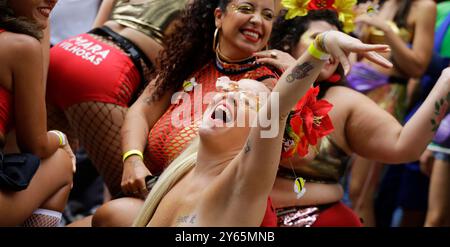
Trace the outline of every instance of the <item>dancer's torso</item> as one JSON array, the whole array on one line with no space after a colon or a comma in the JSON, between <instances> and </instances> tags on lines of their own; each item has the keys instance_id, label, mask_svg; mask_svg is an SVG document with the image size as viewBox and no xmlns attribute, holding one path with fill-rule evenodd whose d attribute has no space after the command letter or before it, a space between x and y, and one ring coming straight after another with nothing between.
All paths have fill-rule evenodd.
<instances>
[{"instance_id":1,"label":"dancer's torso","mask_svg":"<svg viewBox=\"0 0 450 247\"><path fill-rule=\"evenodd\" d=\"M398 8L391 3L395 1L390 1L385 3L378 14L380 18L385 20L395 34L399 36L406 44L412 44L414 37L414 30L417 12L417 8L413 2L408 16L406 20L407 24L407 27L400 27L395 23L393 22L396 12ZM385 44L386 40L385 33L382 31L372 26L371 26L364 29L363 40L365 43L376 44ZM405 77L399 69L395 67L388 69L380 66L366 59L362 60L369 64L378 71L386 75L390 76ZM387 53L379 53L383 56L389 60L391 60L392 55L391 51Z\"/></svg>"},{"instance_id":2,"label":"dancer's torso","mask_svg":"<svg viewBox=\"0 0 450 247\"><path fill-rule=\"evenodd\" d=\"M105 25L131 41L141 49L154 64L158 55L159 51L163 48L164 38L170 28L172 23L179 15L186 5L187 0L138 0L134 1L126 0L118 0L115 5L111 16L111 20L106 22Z\"/></svg>"}]
</instances>

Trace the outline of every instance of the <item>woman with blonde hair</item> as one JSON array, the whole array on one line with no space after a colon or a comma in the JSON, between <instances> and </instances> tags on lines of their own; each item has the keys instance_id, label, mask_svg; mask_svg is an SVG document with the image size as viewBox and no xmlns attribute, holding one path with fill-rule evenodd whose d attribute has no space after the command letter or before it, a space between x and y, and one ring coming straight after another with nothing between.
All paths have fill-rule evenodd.
<instances>
[{"instance_id":1,"label":"woman with blonde hair","mask_svg":"<svg viewBox=\"0 0 450 247\"><path fill-rule=\"evenodd\" d=\"M345 52L358 52L375 62L388 67L390 63L373 51L386 51L388 47L383 45L365 45L358 40L337 31L330 31L318 35L316 39L305 53L286 70L278 81L272 92L261 83L253 80L241 80L237 82L227 79L219 80L221 92L216 94L205 112L199 131L198 148L195 143L176 159L172 163L162 175L150 193L141 211L134 224L136 226L260 226L266 216L267 199L271 191L277 173L285 125L290 111L303 95L307 93L303 99L306 103L314 96L310 87L331 55L342 62L345 69L349 70L349 64ZM244 116L246 125L239 127L239 116ZM266 119L269 115L269 125L262 125L261 119ZM276 130L267 136L262 133L269 130Z\"/></svg>"}]
</instances>

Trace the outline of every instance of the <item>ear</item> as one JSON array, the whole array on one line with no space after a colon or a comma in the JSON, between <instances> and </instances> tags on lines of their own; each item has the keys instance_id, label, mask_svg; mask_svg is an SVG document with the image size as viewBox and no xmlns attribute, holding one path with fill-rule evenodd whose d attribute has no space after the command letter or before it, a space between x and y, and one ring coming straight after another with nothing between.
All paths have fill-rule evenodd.
<instances>
[{"instance_id":1,"label":"ear","mask_svg":"<svg viewBox=\"0 0 450 247\"><path fill-rule=\"evenodd\" d=\"M215 19L215 23L216 27L220 29L222 24L223 14L224 14L222 10L220 8L216 8L214 12Z\"/></svg>"}]
</instances>

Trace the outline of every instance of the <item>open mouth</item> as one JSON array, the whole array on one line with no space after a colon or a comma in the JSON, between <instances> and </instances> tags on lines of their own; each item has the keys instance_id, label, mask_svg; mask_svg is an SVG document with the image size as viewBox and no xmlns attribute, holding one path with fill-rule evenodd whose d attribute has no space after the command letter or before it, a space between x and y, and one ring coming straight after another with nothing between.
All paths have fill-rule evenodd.
<instances>
[{"instance_id":1,"label":"open mouth","mask_svg":"<svg viewBox=\"0 0 450 247\"><path fill-rule=\"evenodd\" d=\"M241 29L240 31L245 38L250 41L255 43L259 41L262 35L258 32L254 30L248 29Z\"/></svg>"},{"instance_id":2,"label":"open mouth","mask_svg":"<svg viewBox=\"0 0 450 247\"><path fill-rule=\"evenodd\" d=\"M50 15L52 8L48 7L42 7L38 8L39 13L45 17L48 18Z\"/></svg>"},{"instance_id":3,"label":"open mouth","mask_svg":"<svg viewBox=\"0 0 450 247\"><path fill-rule=\"evenodd\" d=\"M211 119L216 120L218 120L224 123L228 123L232 121L232 114L230 110L228 108L226 104L219 104L212 113L211 115Z\"/></svg>"}]
</instances>

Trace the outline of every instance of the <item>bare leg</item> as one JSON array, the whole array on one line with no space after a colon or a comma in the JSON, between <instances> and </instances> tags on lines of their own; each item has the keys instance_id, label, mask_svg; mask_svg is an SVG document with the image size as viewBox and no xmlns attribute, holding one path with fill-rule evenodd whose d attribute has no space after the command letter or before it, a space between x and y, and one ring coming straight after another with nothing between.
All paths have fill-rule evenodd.
<instances>
[{"instance_id":1,"label":"bare leg","mask_svg":"<svg viewBox=\"0 0 450 247\"><path fill-rule=\"evenodd\" d=\"M137 216L140 210L144 203L144 200L129 197L113 200L104 204L96 212L92 220L92 226L97 227L127 227L131 226L134 220Z\"/></svg>"},{"instance_id":2,"label":"bare leg","mask_svg":"<svg viewBox=\"0 0 450 247\"><path fill-rule=\"evenodd\" d=\"M57 152L50 157L42 161L40 166L31 181L29 187L25 190L17 192L0 191L0 212L1 226L16 226L24 222L36 209L40 208L62 212L65 206L72 182L72 164L70 158L64 150L58 148Z\"/></svg>"},{"instance_id":3,"label":"bare leg","mask_svg":"<svg viewBox=\"0 0 450 247\"><path fill-rule=\"evenodd\" d=\"M364 226L369 226L371 227L376 225L375 219L374 206L375 193L378 186L381 172L382 168L382 165L373 161L365 159L360 157L356 157L352 166L350 183L349 184L349 194L353 207L355 211L363 221Z\"/></svg>"},{"instance_id":4,"label":"bare leg","mask_svg":"<svg viewBox=\"0 0 450 247\"><path fill-rule=\"evenodd\" d=\"M447 161L439 160L435 160L431 176L429 192L429 196L428 209L426 217L425 226L427 227L440 226L444 226L449 227L450 225L450 165Z\"/></svg>"},{"instance_id":5,"label":"bare leg","mask_svg":"<svg viewBox=\"0 0 450 247\"><path fill-rule=\"evenodd\" d=\"M92 225L92 220L93 216L91 215L92 216L88 216L79 220L75 221L68 225L65 226L67 227L91 227Z\"/></svg>"}]
</instances>

